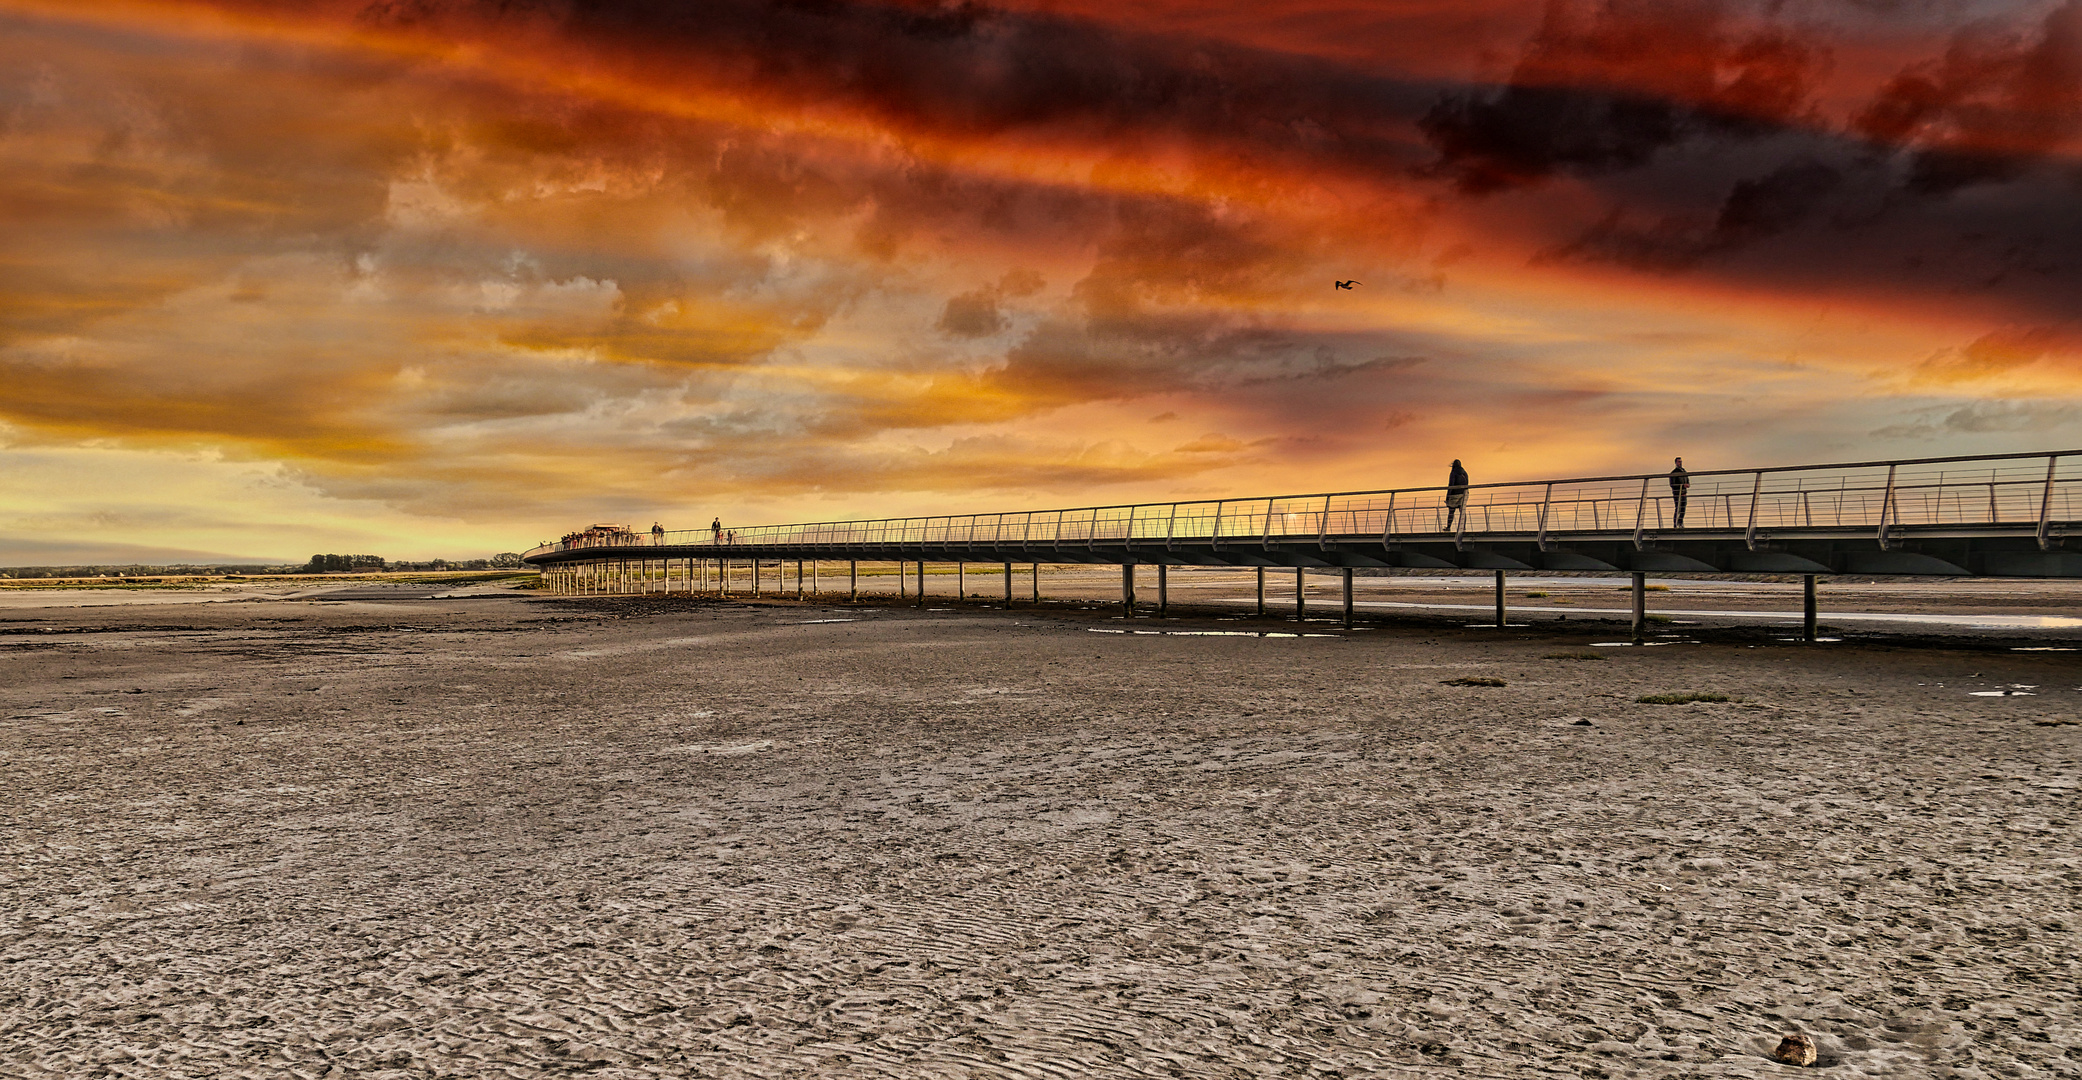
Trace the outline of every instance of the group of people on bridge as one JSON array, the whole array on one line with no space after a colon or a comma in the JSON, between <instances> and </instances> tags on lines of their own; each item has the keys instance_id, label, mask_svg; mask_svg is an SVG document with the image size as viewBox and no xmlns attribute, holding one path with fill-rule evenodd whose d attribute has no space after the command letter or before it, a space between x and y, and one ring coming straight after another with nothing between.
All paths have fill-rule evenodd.
<instances>
[{"instance_id":1,"label":"group of people on bridge","mask_svg":"<svg viewBox=\"0 0 2082 1080\"><path fill-rule=\"evenodd\" d=\"M1447 511L1445 530L1452 531L1457 517L1464 511L1471 482L1469 474L1460 459L1454 459L1451 465L1446 487L1445 504ZM1667 476L1673 503L1673 528L1683 528L1691 480L1680 456L1674 459L1674 467Z\"/></svg>"}]
</instances>

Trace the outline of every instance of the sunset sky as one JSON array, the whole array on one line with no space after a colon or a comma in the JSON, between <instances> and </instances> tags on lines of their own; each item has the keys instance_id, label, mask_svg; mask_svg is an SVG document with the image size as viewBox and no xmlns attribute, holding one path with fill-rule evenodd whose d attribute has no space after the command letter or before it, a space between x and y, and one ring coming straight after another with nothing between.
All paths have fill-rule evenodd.
<instances>
[{"instance_id":1,"label":"sunset sky","mask_svg":"<svg viewBox=\"0 0 2082 1080\"><path fill-rule=\"evenodd\" d=\"M2082 0L1017 0L988 4L773 0L0 0L0 564L304 557L316 551L467 559L526 547L592 521L740 524L1432 484L1458 456L1479 481L1666 469L1679 452L1694 469L2082 446Z\"/></svg>"}]
</instances>

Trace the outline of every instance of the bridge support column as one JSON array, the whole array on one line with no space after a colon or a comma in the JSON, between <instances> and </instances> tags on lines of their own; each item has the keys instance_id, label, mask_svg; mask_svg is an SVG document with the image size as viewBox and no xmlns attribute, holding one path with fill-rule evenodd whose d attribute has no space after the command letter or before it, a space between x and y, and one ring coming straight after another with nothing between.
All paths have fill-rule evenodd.
<instances>
[{"instance_id":1,"label":"bridge support column","mask_svg":"<svg viewBox=\"0 0 2082 1080\"><path fill-rule=\"evenodd\" d=\"M1500 631L1505 629L1507 620L1507 610L1506 587L1507 571L1500 569L1495 570L1494 599L1496 626Z\"/></svg>"},{"instance_id":2,"label":"bridge support column","mask_svg":"<svg viewBox=\"0 0 2082 1080\"><path fill-rule=\"evenodd\" d=\"M752 569L752 595L756 598L761 595L761 559L756 555L751 559Z\"/></svg>"},{"instance_id":3,"label":"bridge support column","mask_svg":"<svg viewBox=\"0 0 2082 1080\"><path fill-rule=\"evenodd\" d=\"M810 589L812 598L821 595L821 562L817 560L811 560L811 582Z\"/></svg>"},{"instance_id":4,"label":"bridge support column","mask_svg":"<svg viewBox=\"0 0 2082 1080\"><path fill-rule=\"evenodd\" d=\"M1004 600L1006 608L1011 609L1013 602L1013 579L1012 563L1008 560L1003 564L1004 580Z\"/></svg>"},{"instance_id":5,"label":"bridge support column","mask_svg":"<svg viewBox=\"0 0 2082 1080\"><path fill-rule=\"evenodd\" d=\"M1261 617L1267 614L1265 596L1265 567L1256 567L1256 614Z\"/></svg>"},{"instance_id":6,"label":"bridge support column","mask_svg":"<svg viewBox=\"0 0 2082 1080\"><path fill-rule=\"evenodd\" d=\"M1124 612L1127 616L1132 618L1134 614L1135 590L1134 564L1128 563L1122 565L1122 601Z\"/></svg>"},{"instance_id":7,"label":"bridge support column","mask_svg":"<svg viewBox=\"0 0 2082 1080\"><path fill-rule=\"evenodd\" d=\"M1305 589L1306 585L1305 568L1297 566L1295 570L1296 584L1295 609L1295 616L1297 623L1306 621L1306 600Z\"/></svg>"},{"instance_id":8,"label":"bridge support column","mask_svg":"<svg viewBox=\"0 0 2082 1080\"><path fill-rule=\"evenodd\" d=\"M965 560L957 558L957 599L962 600L967 598L965 565Z\"/></svg>"},{"instance_id":9,"label":"bridge support column","mask_svg":"<svg viewBox=\"0 0 2082 1080\"><path fill-rule=\"evenodd\" d=\"M897 560L896 565L899 600L907 598L908 594L905 578L906 571L903 560Z\"/></svg>"},{"instance_id":10,"label":"bridge support column","mask_svg":"<svg viewBox=\"0 0 2082 1080\"><path fill-rule=\"evenodd\" d=\"M1808 573L1803 580L1803 640L1809 643L1815 642L1818 634L1816 576Z\"/></svg>"},{"instance_id":11,"label":"bridge support column","mask_svg":"<svg viewBox=\"0 0 2082 1080\"><path fill-rule=\"evenodd\" d=\"M849 601L857 601L858 597L857 572L857 560L849 560Z\"/></svg>"},{"instance_id":12,"label":"bridge support column","mask_svg":"<svg viewBox=\"0 0 2082 1080\"><path fill-rule=\"evenodd\" d=\"M922 559L917 562L917 606L923 608L926 603L926 586L925 582L926 564Z\"/></svg>"},{"instance_id":13,"label":"bridge support column","mask_svg":"<svg viewBox=\"0 0 2082 1080\"><path fill-rule=\"evenodd\" d=\"M1343 567L1342 572L1342 591L1343 627L1349 630L1354 627L1354 569L1350 567Z\"/></svg>"},{"instance_id":14,"label":"bridge support column","mask_svg":"<svg viewBox=\"0 0 2082 1080\"><path fill-rule=\"evenodd\" d=\"M1632 577L1632 644L1641 645L1645 640L1646 616L1645 600L1646 586L1646 575L1642 572L1633 572Z\"/></svg>"},{"instance_id":15,"label":"bridge support column","mask_svg":"<svg viewBox=\"0 0 2082 1080\"><path fill-rule=\"evenodd\" d=\"M1157 567L1158 595L1158 603L1157 608L1159 617L1165 617L1168 611L1168 564L1159 563Z\"/></svg>"}]
</instances>

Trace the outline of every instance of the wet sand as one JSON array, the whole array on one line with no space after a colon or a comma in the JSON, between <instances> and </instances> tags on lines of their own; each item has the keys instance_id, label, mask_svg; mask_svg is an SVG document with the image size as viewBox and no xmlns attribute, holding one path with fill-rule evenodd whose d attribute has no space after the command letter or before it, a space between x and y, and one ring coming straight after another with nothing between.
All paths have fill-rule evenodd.
<instances>
[{"instance_id":1,"label":"wet sand","mask_svg":"<svg viewBox=\"0 0 2082 1080\"><path fill-rule=\"evenodd\" d=\"M1403 625L1359 631L1217 619L1117 620L1098 610L994 611L492 595L0 612L0 821L0 1073L9 1076L1383 1076L1783 1076L1800 1072L1764 1058L1788 1030L1814 1035L1829 1076L2082 1076L2075 826L2082 741L2082 654L1860 644L1808 647L1738 638L1642 649L1591 649L1609 634ZM1724 693L1729 703L1640 704L1643 694Z\"/></svg>"}]
</instances>

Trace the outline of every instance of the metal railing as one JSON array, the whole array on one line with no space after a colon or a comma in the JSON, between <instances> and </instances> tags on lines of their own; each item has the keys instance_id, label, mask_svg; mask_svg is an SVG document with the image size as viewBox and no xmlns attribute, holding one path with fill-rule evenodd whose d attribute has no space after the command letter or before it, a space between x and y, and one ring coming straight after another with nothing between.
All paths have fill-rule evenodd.
<instances>
[{"instance_id":1,"label":"metal railing","mask_svg":"<svg viewBox=\"0 0 2082 1080\"><path fill-rule=\"evenodd\" d=\"M599 547L604 558L629 557L647 546L710 547L720 552L770 548L807 549L992 551L1044 558L1052 550L1315 544L1328 547L1361 539L1385 544L1507 538L1535 540L1542 546L1569 538L1630 538L1638 545L1660 536L1738 536L1753 545L1772 535L1869 536L1885 548L1906 532L1962 536L2029 534L2049 549L2065 523L2082 520L2082 450L1692 472L1682 500L1662 473L1470 485L1457 512L1444 486L1200 501L1130 504L1013 512L772 525L720 530L685 530L586 538L536 547L526 557Z\"/></svg>"}]
</instances>

